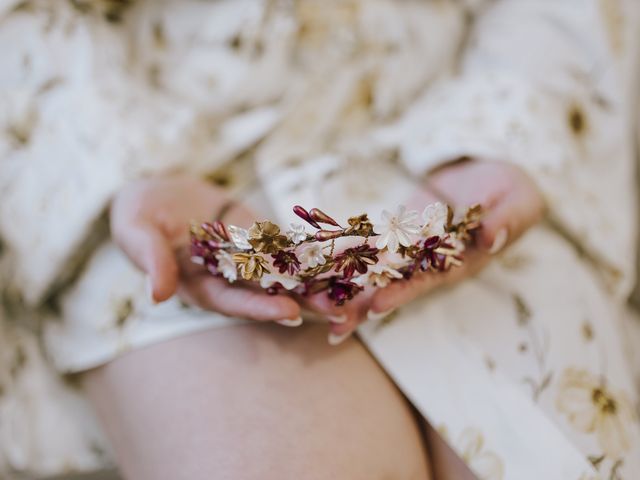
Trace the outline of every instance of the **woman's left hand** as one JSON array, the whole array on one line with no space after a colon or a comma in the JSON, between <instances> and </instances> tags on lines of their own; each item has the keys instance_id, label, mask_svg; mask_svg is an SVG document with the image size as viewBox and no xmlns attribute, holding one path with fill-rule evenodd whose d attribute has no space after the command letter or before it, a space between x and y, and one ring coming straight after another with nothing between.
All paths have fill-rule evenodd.
<instances>
[{"instance_id":1,"label":"woman's left hand","mask_svg":"<svg viewBox=\"0 0 640 480\"><path fill-rule=\"evenodd\" d=\"M482 205L485 212L476 245L465 252L464 264L445 273L424 272L414 275L411 280L394 282L382 289L367 289L343 307L335 307L325 295L319 294L306 300L306 306L327 316L331 324L329 342L336 345L346 338L366 319L379 318L389 315L392 311L440 286L457 282L475 274L489 262L492 256L517 239L540 219L544 209L542 199L533 182L521 168L502 162L466 160L445 166L433 172L424 187L420 188L406 203L408 208L420 210L429 204L439 200L454 206L466 207L478 203Z\"/></svg>"}]
</instances>

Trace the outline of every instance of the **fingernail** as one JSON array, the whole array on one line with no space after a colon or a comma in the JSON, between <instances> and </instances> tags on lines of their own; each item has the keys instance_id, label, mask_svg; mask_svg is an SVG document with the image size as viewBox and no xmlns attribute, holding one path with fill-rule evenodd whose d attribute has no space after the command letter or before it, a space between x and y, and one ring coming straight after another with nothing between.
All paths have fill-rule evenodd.
<instances>
[{"instance_id":1,"label":"fingernail","mask_svg":"<svg viewBox=\"0 0 640 480\"><path fill-rule=\"evenodd\" d=\"M346 314L342 314L344 315L328 315L327 318L331 323L338 324L342 324L346 322L348 318Z\"/></svg>"},{"instance_id":2,"label":"fingernail","mask_svg":"<svg viewBox=\"0 0 640 480\"><path fill-rule=\"evenodd\" d=\"M336 334L332 332L329 333L328 337L328 341L329 345L334 346L336 346L340 344L344 341L351 336L352 332L351 331L340 334Z\"/></svg>"},{"instance_id":3,"label":"fingernail","mask_svg":"<svg viewBox=\"0 0 640 480\"><path fill-rule=\"evenodd\" d=\"M298 317L294 319L286 319L275 321L279 324L288 327L297 327L301 325L302 325L303 321L302 317Z\"/></svg>"},{"instance_id":4,"label":"fingernail","mask_svg":"<svg viewBox=\"0 0 640 480\"><path fill-rule=\"evenodd\" d=\"M502 250L505 246L507 242L508 238L508 232L506 228L501 228L496 234L492 245L489 250L490 255L496 254Z\"/></svg>"},{"instance_id":5,"label":"fingernail","mask_svg":"<svg viewBox=\"0 0 640 480\"><path fill-rule=\"evenodd\" d=\"M370 309L367 313L367 319L371 321L377 321L381 320L390 315L395 311L395 308L393 308L388 310L380 312L375 312L371 310Z\"/></svg>"},{"instance_id":6,"label":"fingernail","mask_svg":"<svg viewBox=\"0 0 640 480\"><path fill-rule=\"evenodd\" d=\"M153 288L151 278L149 275L146 275L145 280L145 291L147 296L154 304L157 303L154 297L153 290Z\"/></svg>"}]
</instances>

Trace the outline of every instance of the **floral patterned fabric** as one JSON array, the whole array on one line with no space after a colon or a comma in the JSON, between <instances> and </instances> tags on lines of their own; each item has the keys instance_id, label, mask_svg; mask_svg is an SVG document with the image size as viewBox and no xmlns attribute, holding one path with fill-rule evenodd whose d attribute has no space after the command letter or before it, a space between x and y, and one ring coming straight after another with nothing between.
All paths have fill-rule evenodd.
<instances>
[{"instance_id":1,"label":"floral patterned fabric","mask_svg":"<svg viewBox=\"0 0 640 480\"><path fill-rule=\"evenodd\" d=\"M184 307L176 299L158 307L148 304L141 275L108 240L103 214L111 196L130 179L179 170L203 174L240 192L268 218L275 213L283 225L292 220L291 204L313 205L342 218L367 210L373 218L404 200L420 175L445 162L464 156L501 159L521 165L535 178L548 203L548 217L476 278L403 307L393 318L361 326L360 337L416 407L482 479L634 479L640 475L639 387L633 380L631 323L623 306L634 282L636 224L632 119L640 44L640 5L634 0L317 0L107 1L0 0L0 214L2 311L0 315L0 477L19 471L43 474L98 468L111 462L107 444L72 379L58 374L79 372L111 360L124 351L183 334L240 321ZM247 259L246 276L258 268ZM319 260L310 250L307 262Z\"/></svg>"}]
</instances>

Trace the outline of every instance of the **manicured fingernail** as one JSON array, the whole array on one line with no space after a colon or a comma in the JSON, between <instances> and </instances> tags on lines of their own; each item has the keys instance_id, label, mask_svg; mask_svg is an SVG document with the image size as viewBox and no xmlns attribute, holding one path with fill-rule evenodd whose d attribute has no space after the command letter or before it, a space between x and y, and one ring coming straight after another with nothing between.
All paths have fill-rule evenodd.
<instances>
[{"instance_id":1,"label":"manicured fingernail","mask_svg":"<svg viewBox=\"0 0 640 480\"><path fill-rule=\"evenodd\" d=\"M154 304L157 303L154 297L153 290L153 288L151 278L149 275L146 275L145 280L145 291L147 296Z\"/></svg>"},{"instance_id":2,"label":"manicured fingernail","mask_svg":"<svg viewBox=\"0 0 640 480\"><path fill-rule=\"evenodd\" d=\"M395 308L393 308L388 310L380 312L375 312L371 310L370 309L367 313L367 319L371 321L377 321L381 320L390 315L395 311Z\"/></svg>"},{"instance_id":3,"label":"manicured fingernail","mask_svg":"<svg viewBox=\"0 0 640 480\"><path fill-rule=\"evenodd\" d=\"M343 314L344 315L328 315L327 318L331 323L338 324L342 324L346 322L348 318L347 319L347 315Z\"/></svg>"},{"instance_id":4,"label":"manicured fingernail","mask_svg":"<svg viewBox=\"0 0 640 480\"><path fill-rule=\"evenodd\" d=\"M506 228L501 228L496 234L492 245L489 250L489 254L496 254L500 252L505 246L507 242L508 238L508 232Z\"/></svg>"},{"instance_id":5,"label":"manicured fingernail","mask_svg":"<svg viewBox=\"0 0 640 480\"><path fill-rule=\"evenodd\" d=\"M344 341L351 336L352 332L351 331L340 334L336 334L332 332L329 333L328 337L328 341L329 345L334 346L336 346L340 344Z\"/></svg>"},{"instance_id":6,"label":"manicured fingernail","mask_svg":"<svg viewBox=\"0 0 640 480\"><path fill-rule=\"evenodd\" d=\"M302 317L298 317L294 319L286 319L275 321L279 324L288 327L297 327L301 325L302 325L303 321Z\"/></svg>"}]
</instances>

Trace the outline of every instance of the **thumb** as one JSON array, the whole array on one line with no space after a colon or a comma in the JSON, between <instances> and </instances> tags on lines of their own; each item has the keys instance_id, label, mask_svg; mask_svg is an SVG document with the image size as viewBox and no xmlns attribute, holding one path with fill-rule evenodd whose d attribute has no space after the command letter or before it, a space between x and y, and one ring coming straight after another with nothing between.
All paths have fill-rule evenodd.
<instances>
[{"instance_id":1,"label":"thumb","mask_svg":"<svg viewBox=\"0 0 640 480\"><path fill-rule=\"evenodd\" d=\"M482 227L479 240L480 248L494 254L502 250L507 244L511 244L540 219L543 213L544 206L540 196L534 188L528 185L524 185L520 188L512 190L505 195L488 210L486 216L482 220Z\"/></svg>"},{"instance_id":2,"label":"thumb","mask_svg":"<svg viewBox=\"0 0 640 480\"><path fill-rule=\"evenodd\" d=\"M147 274L150 283L152 300L156 302L166 301L177 291L179 271L176 256L170 243L158 228L146 223L139 223L130 226L124 236L118 243L135 265Z\"/></svg>"}]
</instances>

